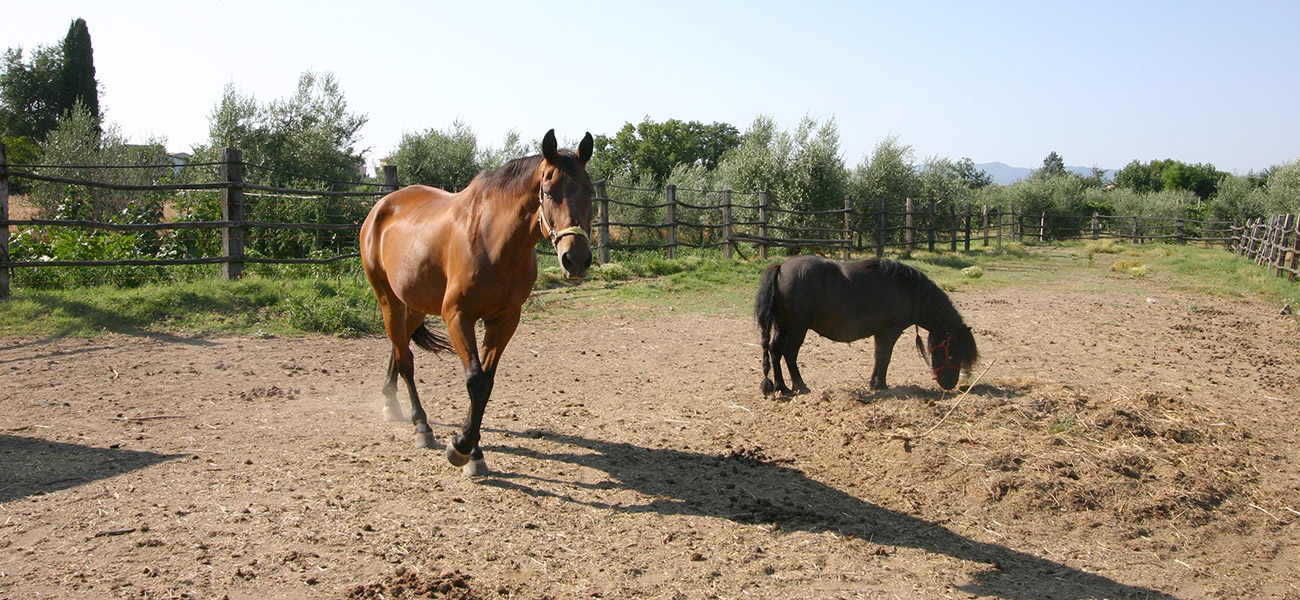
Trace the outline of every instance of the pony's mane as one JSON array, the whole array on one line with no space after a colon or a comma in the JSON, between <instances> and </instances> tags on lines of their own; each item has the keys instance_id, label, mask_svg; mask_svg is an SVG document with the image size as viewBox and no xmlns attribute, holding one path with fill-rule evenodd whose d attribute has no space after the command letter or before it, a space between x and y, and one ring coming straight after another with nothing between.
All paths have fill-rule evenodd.
<instances>
[{"instance_id":1,"label":"pony's mane","mask_svg":"<svg viewBox=\"0 0 1300 600\"><path fill-rule=\"evenodd\" d=\"M907 283L917 295L921 305L926 307L926 311L939 317L947 324L958 325L962 324L963 320L946 293L925 274L911 265L893 260L873 257L863 261L867 268L876 268L884 277Z\"/></svg>"}]
</instances>

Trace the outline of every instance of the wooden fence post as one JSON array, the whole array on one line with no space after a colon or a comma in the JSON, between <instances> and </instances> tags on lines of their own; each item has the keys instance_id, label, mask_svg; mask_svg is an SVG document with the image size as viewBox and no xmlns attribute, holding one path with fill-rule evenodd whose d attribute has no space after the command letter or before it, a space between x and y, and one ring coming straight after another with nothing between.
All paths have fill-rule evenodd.
<instances>
[{"instance_id":1,"label":"wooden fence post","mask_svg":"<svg viewBox=\"0 0 1300 600\"><path fill-rule=\"evenodd\" d=\"M723 223L724 253L727 260L733 258L733 231L732 208L732 192L729 188L722 192L723 204L722 203L723 214Z\"/></svg>"},{"instance_id":2,"label":"wooden fence post","mask_svg":"<svg viewBox=\"0 0 1300 600\"><path fill-rule=\"evenodd\" d=\"M9 228L8 224L2 224L0 228L0 299L8 298L10 294L10 281ZM7 221L9 217L9 188L7 171L8 167L6 152L6 146L0 141L0 221Z\"/></svg>"},{"instance_id":3,"label":"wooden fence post","mask_svg":"<svg viewBox=\"0 0 1300 600\"><path fill-rule=\"evenodd\" d=\"M1009 223L1010 231L1010 238L1012 242L1018 241L1023 242L1023 209L1018 216L1015 205L1012 205L1010 213L1011 222Z\"/></svg>"},{"instance_id":4,"label":"wooden fence post","mask_svg":"<svg viewBox=\"0 0 1300 600\"><path fill-rule=\"evenodd\" d=\"M986 248L989 244L990 229L989 220L989 205L984 204L981 211L982 217L982 246Z\"/></svg>"},{"instance_id":5,"label":"wooden fence post","mask_svg":"<svg viewBox=\"0 0 1300 600\"><path fill-rule=\"evenodd\" d=\"M910 255L915 250L914 237L914 200L911 198L906 198L905 203L905 247L906 253Z\"/></svg>"},{"instance_id":6,"label":"wooden fence post","mask_svg":"<svg viewBox=\"0 0 1300 600\"><path fill-rule=\"evenodd\" d=\"M949 202L948 207L949 217L950 251L954 253L957 251L958 238L957 215L954 203Z\"/></svg>"},{"instance_id":7,"label":"wooden fence post","mask_svg":"<svg viewBox=\"0 0 1300 600\"><path fill-rule=\"evenodd\" d=\"M1093 212L1091 220L1091 237L1094 241L1099 240L1100 228L1100 224L1099 213Z\"/></svg>"},{"instance_id":8,"label":"wooden fence post","mask_svg":"<svg viewBox=\"0 0 1300 600\"><path fill-rule=\"evenodd\" d=\"M1047 239L1046 216L1046 212L1044 211L1040 214L1039 233L1039 241L1044 243Z\"/></svg>"},{"instance_id":9,"label":"wooden fence post","mask_svg":"<svg viewBox=\"0 0 1300 600\"><path fill-rule=\"evenodd\" d=\"M1292 236L1292 242L1289 279L1292 281L1300 280L1300 214L1291 214L1293 227L1290 232Z\"/></svg>"},{"instance_id":10,"label":"wooden fence post","mask_svg":"<svg viewBox=\"0 0 1300 600\"><path fill-rule=\"evenodd\" d=\"M1280 277L1286 273L1286 266L1288 255L1291 249L1287 247L1288 236L1296 225L1295 220L1296 216L1292 214L1282 215L1281 229L1279 235L1277 256L1274 264L1276 267L1276 275Z\"/></svg>"},{"instance_id":11,"label":"wooden fence post","mask_svg":"<svg viewBox=\"0 0 1300 600\"><path fill-rule=\"evenodd\" d=\"M965 233L964 250L968 252L970 251L971 237L971 223L973 216L971 204L967 203L964 232Z\"/></svg>"},{"instance_id":12,"label":"wooden fence post","mask_svg":"<svg viewBox=\"0 0 1300 600\"><path fill-rule=\"evenodd\" d=\"M844 245L841 252L841 259L847 261L850 257L850 251L853 244L852 231L852 195L845 195L844 204Z\"/></svg>"},{"instance_id":13,"label":"wooden fence post","mask_svg":"<svg viewBox=\"0 0 1300 600\"><path fill-rule=\"evenodd\" d=\"M1185 236L1185 219L1181 217L1176 219L1176 245L1186 245Z\"/></svg>"},{"instance_id":14,"label":"wooden fence post","mask_svg":"<svg viewBox=\"0 0 1300 600\"><path fill-rule=\"evenodd\" d=\"M221 192L221 203L222 219L233 224L223 227L222 245L223 257L227 259L223 264L223 276L228 280L236 280L242 277L245 239L243 190L244 168L241 150L234 148L224 148L222 154L221 179L226 183Z\"/></svg>"},{"instance_id":15,"label":"wooden fence post","mask_svg":"<svg viewBox=\"0 0 1300 600\"><path fill-rule=\"evenodd\" d=\"M927 235L928 252L934 252L936 237L936 222L937 218L936 203L933 199L928 202L928 211L929 213Z\"/></svg>"},{"instance_id":16,"label":"wooden fence post","mask_svg":"<svg viewBox=\"0 0 1300 600\"><path fill-rule=\"evenodd\" d=\"M384 188L389 192L396 191L399 186L397 167L396 165L383 165Z\"/></svg>"},{"instance_id":17,"label":"wooden fence post","mask_svg":"<svg viewBox=\"0 0 1300 600\"><path fill-rule=\"evenodd\" d=\"M995 208L997 216L996 237L996 247L1000 250L1002 246L1003 218L1003 212L1000 206Z\"/></svg>"},{"instance_id":18,"label":"wooden fence post","mask_svg":"<svg viewBox=\"0 0 1300 600\"><path fill-rule=\"evenodd\" d=\"M768 208L768 196L766 191L761 191L758 196L759 208L759 220L758 229L760 241L759 242L759 253L760 259L766 261L768 257L767 235L768 231L767 225L768 221L767 206Z\"/></svg>"},{"instance_id":19,"label":"wooden fence post","mask_svg":"<svg viewBox=\"0 0 1300 600\"><path fill-rule=\"evenodd\" d=\"M883 196L878 199L878 225L877 236L876 257L883 257L885 241L886 210L886 201Z\"/></svg>"},{"instance_id":20,"label":"wooden fence post","mask_svg":"<svg viewBox=\"0 0 1300 600\"><path fill-rule=\"evenodd\" d=\"M676 196L676 187L673 183L666 186L666 194L667 200L666 213L668 233L668 259L671 260L675 259L675 253L678 241L677 234L677 226L676 209L677 205Z\"/></svg>"},{"instance_id":21,"label":"wooden fence post","mask_svg":"<svg viewBox=\"0 0 1300 600\"><path fill-rule=\"evenodd\" d=\"M607 264L610 260L609 227L609 202L605 180L601 180L595 183L597 199L597 230L598 260L599 264Z\"/></svg>"},{"instance_id":22,"label":"wooden fence post","mask_svg":"<svg viewBox=\"0 0 1300 600\"><path fill-rule=\"evenodd\" d=\"M1139 220L1137 216L1133 216L1133 229L1132 234L1134 243L1141 243L1141 240L1139 236Z\"/></svg>"}]
</instances>

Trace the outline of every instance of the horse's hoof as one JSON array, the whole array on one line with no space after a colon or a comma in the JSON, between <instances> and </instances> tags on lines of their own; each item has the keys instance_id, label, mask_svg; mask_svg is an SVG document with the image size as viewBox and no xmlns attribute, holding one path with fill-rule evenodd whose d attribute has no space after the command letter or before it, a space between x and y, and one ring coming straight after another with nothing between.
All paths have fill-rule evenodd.
<instances>
[{"instance_id":1,"label":"horse's hoof","mask_svg":"<svg viewBox=\"0 0 1300 600\"><path fill-rule=\"evenodd\" d=\"M435 448L436 444L435 435L431 432L416 432L415 445L418 448Z\"/></svg>"},{"instance_id":2,"label":"horse's hoof","mask_svg":"<svg viewBox=\"0 0 1300 600\"><path fill-rule=\"evenodd\" d=\"M481 477L489 475L490 471L486 464L485 460L480 458L481 459L473 459L463 465L462 470L467 477Z\"/></svg>"},{"instance_id":3,"label":"horse's hoof","mask_svg":"<svg viewBox=\"0 0 1300 600\"><path fill-rule=\"evenodd\" d=\"M448 461L454 466L461 467L465 466L470 460L470 456L466 454L463 454L456 450L452 441L449 441L446 447L446 456Z\"/></svg>"},{"instance_id":4,"label":"horse's hoof","mask_svg":"<svg viewBox=\"0 0 1300 600\"><path fill-rule=\"evenodd\" d=\"M386 405L382 410L383 419L388 422L404 422L406 421L402 414L401 409Z\"/></svg>"}]
</instances>

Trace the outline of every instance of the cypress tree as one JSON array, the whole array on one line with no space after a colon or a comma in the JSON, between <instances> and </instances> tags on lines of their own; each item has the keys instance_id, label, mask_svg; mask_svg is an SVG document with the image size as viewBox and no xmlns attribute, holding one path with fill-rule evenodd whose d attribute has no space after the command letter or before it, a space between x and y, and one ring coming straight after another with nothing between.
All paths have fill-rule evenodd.
<instances>
[{"instance_id":1,"label":"cypress tree","mask_svg":"<svg viewBox=\"0 0 1300 600\"><path fill-rule=\"evenodd\" d=\"M58 100L59 114L64 114L73 109L77 102L83 103L98 124L101 118L91 39L85 19L77 18L71 25L62 46L63 56L63 63L59 78Z\"/></svg>"}]
</instances>

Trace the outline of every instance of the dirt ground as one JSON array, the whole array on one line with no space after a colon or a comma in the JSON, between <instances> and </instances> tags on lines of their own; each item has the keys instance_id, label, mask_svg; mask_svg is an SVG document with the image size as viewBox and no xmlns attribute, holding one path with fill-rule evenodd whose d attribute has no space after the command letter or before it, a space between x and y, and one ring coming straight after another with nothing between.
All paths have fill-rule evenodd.
<instances>
[{"instance_id":1,"label":"dirt ground","mask_svg":"<svg viewBox=\"0 0 1300 600\"><path fill-rule=\"evenodd\" d=\"M1263 300L1189 297L1149 281L1127 280L1099 271L1098 275L1030 291L1020 288L952 294L981 346L983 376L967 396L939 391L906 335L898 344L887 392L870 393L871 342L841 345L811 336L801 360L812 393L790 398L762 398L755 330L748 315L713 316L627 306L588 316L558 310L524 322L506 354L485 422L484 448L493 474L470 480L436 453L414 448L412 427L379 419L386 340L321 337L248 339L113 334L91 339L0 339L0 598L718 598L1300 598L1300 325ZM468 405L455 359L418 354L416 377L441 442Z\"/></svg>"}]
</instances>

